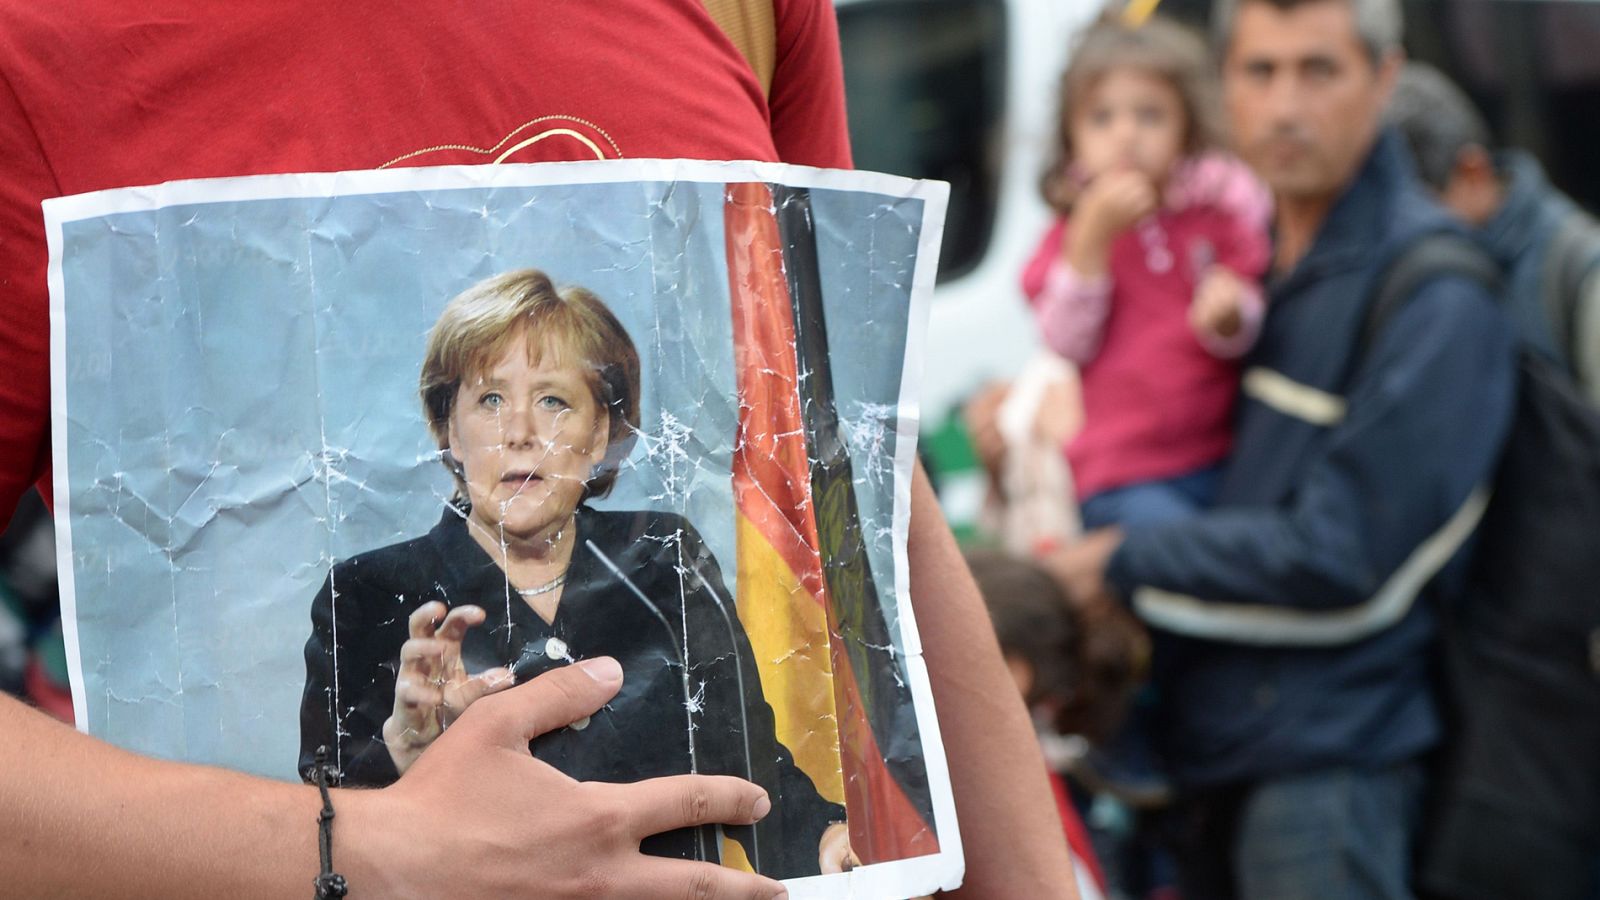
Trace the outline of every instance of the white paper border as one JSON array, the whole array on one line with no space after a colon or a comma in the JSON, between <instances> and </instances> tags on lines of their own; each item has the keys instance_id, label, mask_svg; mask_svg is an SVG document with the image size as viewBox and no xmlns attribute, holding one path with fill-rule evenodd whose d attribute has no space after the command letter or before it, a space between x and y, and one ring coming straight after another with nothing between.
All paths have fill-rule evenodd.
<instances>
[{"instance_id":1,"label":"white paper border","mask_svg":"<svg viewBox=\"0 0 1600 900\"><path fill-rule=\"evenodd\" d=\"M928 777L939 849L937 854L861 867L847 873L787 880L793 900L833 898L900 900L909 893L926 894L959 886L964 870L963 851L936 710L910 598L907 544L918 431L926 333L949 194L948 184L856 170L834 170L756 161L723 162L675 159L627 160L433 167L323 173L298 173L174 181L155 185L115 189L44 200L43 207L49 258L52 453L58 566L67 667L77 729L87 733L87 705L77 619L68 474L65 294L62 268L63 228L66 223L123 213L194 204L484 188L519 188L551 185L678 181L701 183L772 182L798 187L875 193L924 201L917 260L913 275L897 425L895 494L892 522L897 619Z\"/></svg>"}]
</instances>

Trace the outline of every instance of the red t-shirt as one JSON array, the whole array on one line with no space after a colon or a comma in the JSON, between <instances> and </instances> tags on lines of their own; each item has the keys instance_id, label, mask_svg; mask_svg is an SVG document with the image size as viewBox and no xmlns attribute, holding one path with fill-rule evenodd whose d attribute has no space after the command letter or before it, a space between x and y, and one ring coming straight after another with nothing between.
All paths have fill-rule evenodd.
<instances>
[{"instance_id":1,"label":"red t-shirt","mask_svg":"<svg viewBox=\"0 0 1600 900\"><path fill-rule=\"evenodd\" d=\"M850 165L836 24L828 0L774 0L777 60L769 100L753 73L698 0L582 0L354 3L229 3L171 0L132 4L117 0L0 0L0 338L0 524L6 521L30 482L49 492L49 330L42 200L61 195L189 178L421 165L660 157L776 160L841 169Z\"/></svg>"},{"instance_id":2,"label":"red t-shirt","mask_svg":"<svg viewBox=\"0 0 1600 900\"><path fill-rule=\"evenodd\" d=\"M1067 841L1075 863L1085 869L1096 886L1104 894L1108 888L1103 868L1094 850L1090 834L1072 803L1064 778L1052 770L1048 775Z\"/></svg>"}]
</instances>

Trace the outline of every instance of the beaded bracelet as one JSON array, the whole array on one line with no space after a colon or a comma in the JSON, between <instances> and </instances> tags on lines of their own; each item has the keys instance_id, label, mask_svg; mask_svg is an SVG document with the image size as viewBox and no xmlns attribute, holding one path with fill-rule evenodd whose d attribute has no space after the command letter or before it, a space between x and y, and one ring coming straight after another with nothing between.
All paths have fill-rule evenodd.
<instances>
[{"instance_id":1,"label":"beaded bracelet","mask_svg":"<svg viewBox=\"0 0 1600 900\"><path fill-rule=\"evenodd\" d=\"M319 747L316 752L313 776L321 794L322 808L319 818L319 844L321 871L315 881L315 900L338 900L347 896L348 888L345 878L332 870L331 854L332 822L335 815L329 790L329 786L337 786L340 778L339 770L327 762L328 749L325 745Z\"/></svg>"}]
</instances>

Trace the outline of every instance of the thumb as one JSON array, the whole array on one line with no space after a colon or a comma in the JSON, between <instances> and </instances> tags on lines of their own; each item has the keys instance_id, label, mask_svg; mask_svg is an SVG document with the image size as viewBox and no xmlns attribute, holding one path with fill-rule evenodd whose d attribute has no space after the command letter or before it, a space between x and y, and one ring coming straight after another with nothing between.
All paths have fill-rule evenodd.
<instances>
[{"instance_id":1,"label":"thumb","mask_svg":"<svg viewBox=\"0 0 1600 900\"><path fill-rule=\"evenodd\" d=\"M547 672L525 684L484 697L464 712L463 721L476 718L480 725L490 729L495 742L524 749L533 738L594 714L612 698L621 687L623 676L620 664L611 657L598 657Z\"/></svg>"}]
</instances>

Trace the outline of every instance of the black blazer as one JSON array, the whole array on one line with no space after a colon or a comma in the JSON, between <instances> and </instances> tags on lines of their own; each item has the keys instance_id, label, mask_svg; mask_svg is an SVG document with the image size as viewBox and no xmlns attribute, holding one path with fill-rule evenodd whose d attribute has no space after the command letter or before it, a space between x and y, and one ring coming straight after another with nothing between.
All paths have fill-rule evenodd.
<instances>
[{"instance_id":1,"label":"black blazer","mask_svg":"<svg viewBox=\"0 0 1600 900\"><path fill-rule=\"evenodd\" d=\"M382 725L392 711L400 648L408 638L408 616L428 601L484 607L488 618L463 639L463 661L469 673L510 665L519 683L572 659L609 655L620 661L626 674L620 694L582 728L564 728L533 740L531 753L577 780L624 782L692 772L745 776L768 790L775 808L757 828L728 828L763 874L781 878L818 874L818 841L828 823L844 820L844 808L825 801L775 737L773 714L763 695L752 652L714 557L688 521L672 513L599 511L580 506L575 516L576 544L555 619L548 625L510 588L502 570L469 535L462 512L452 507L427 535L362 554L335 566L312 604L312 634L305 649L307 675L301 710L300 772L309 772L318 745L332 749L346 785L381 786L399 777L382 739ZM712 829L683 829L646 840L645 852L685 858L719 859L719 849ZM626 576L627 583L610 570L590 542Z\"/></svg>"}]
</instances>

